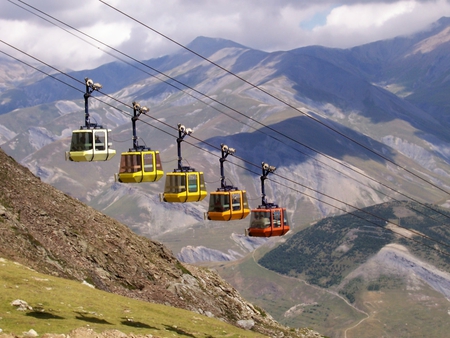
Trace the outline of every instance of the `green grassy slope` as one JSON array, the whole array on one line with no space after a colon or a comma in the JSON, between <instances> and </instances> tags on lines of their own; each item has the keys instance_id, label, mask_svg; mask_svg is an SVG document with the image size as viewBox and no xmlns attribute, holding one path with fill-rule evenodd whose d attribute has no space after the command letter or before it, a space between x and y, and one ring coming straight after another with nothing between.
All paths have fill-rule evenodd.
<instances>
[{"instance_id":1,"label":"green grassy slope","mask_svg":"<svg viewBox=\"0 0 450 338\"><path fill-rule=\"evenodd\" d=\"M0 327L4 333L12 333L18 335L33 329L40 335L47 333L68 334L71 330L81 327L88 327L98 332L115 329L127 334L151 335L159 337L261 337L261 334L240 329L216 319L207 317L196 313L172 307L140 301L97 290L77 282L38 273L22 265L0 258ZM20 311L10 304L16 299L25 300L32 309Z\"/></svg>"}]
</instances>

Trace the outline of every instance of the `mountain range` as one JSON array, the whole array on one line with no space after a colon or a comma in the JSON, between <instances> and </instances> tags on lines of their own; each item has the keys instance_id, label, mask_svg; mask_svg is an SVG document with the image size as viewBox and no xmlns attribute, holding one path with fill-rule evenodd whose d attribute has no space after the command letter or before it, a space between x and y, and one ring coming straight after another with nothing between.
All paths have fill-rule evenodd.
<instances>
[{"instance_id":1,"label":"mountain range","mask_svg":"<svg viewBox=\"0 0 450 338\"><path fill-rule=\"evenodd\" d=\"M90 112L94 119L113 129L113 143L119 154L131 146L130 108L124 105L136 101L149 107L151 116L138 125L138 135L149 147L160 150L165 172L176 168L175 127L180 122L194 129L194 141L202 150L185 143L182 157L198 170L204 171L209 191L219 186L220 175L216 148L223 142L237 149L236 157L226 169L226 178L235 185L248 191L252 208L259 202L259 162L264 161L276 166L280 184L269 183L269 198L288 207L295 228L328 215L342 212L339 204L365 206L421 192L420 200L428 202L444 201L447 194L431 186L428 181L444 188L448 185L448 137L445 119L445 102L436 98L440 88L445 91L445 76L431 76L430 72L415 71L416 77L408 76L408 69L434 69L442 64L438 73L445 74L445 62L434 63L448 46L446 35L449 19L443 18L428 30L409 37L401 37L344 50L315 47L307 47L285 52L264 53L223 39L197 38L187 47L258 87L254 87L185 50L171 55L138 63L114 62L89 71L53 75L65 83L78 87L79 92L50 77L45 77L17 63L3 62L0 74L3 84L0 99L2 148L45 181L123 222L139 233L153 237L192 227L206 228L218 226L202 220L207 202L187 205L160 204L158 195L163 189L163 182L143 186L118 184L113 179L118 170L118 157L106 163L72 163L63 161L72 132L83 123L83 86L73 80L89 77L103 84L104 92L111 96L90 100ZM338 208L326 204L329 196L338 200ZM428 99L417 105L416 98L422 95ZM230 242L231 247L242 253L241 246ZM411 176L404 167L421 177ZM433 96L423 93L432 90ZM245 224L239 232L244 234Z\"/></svg>"},{"instance_id":2,"label":"mountain range","mask_svg":"<svg viewBox=\"0 0 450 338\"><path fill-rule=\"evenodd\" d=\"M449 119L447 115L450 60L450 18L442 18L425 30L417 33L346 49L336 49L314 46L270 53L257 50L224 39L199 37L177 53L145 61L115 62L90 70L75 72L62 72L41 66L43 73L12 61L1 61L0 66L0 140L2 149L47 183L123 223L136 233L163 242L181 261L192 263L222 261L224 274L235 280L225 267L235 265L257 252L265 252L279 244L276 239L254 239L243 235L249 220L234 222L212 222L204 219L208 201L183 204L161 202L159 195L163 190L164 180L149 184L123 184L115 181L114 176L118 171L119 156L108 162L88 163L65 162L63 153L68 150L71 132L83 124L84 110L83 100L84 78L88 77L104 86L89 102L92 119L112 129L113 145L119 155L131 146L131 103L135 101L150 108L150 112L138 121L138 136L147 146L160 151L164 170L170 173L176 166L176 127L179 122L195 130L183 145L183 161L204 173L208 191L213 191L220 185L219 156L221 143L235 148L237 153L226 160L225 175L228 182L247 191L251 208L260 204L260 166L263 161L278 168L266 182L267 198L287 208L293 231L281 243L297 235L315 231L320 221L372 206L407 201L406 208L432 204L438 207L448 207L450 179ZM371 257L363 255L362 261L341 263L344 273L306 280L326 288L344 286L345 275ZM346 288L347 301L359 302L355 290L363 284L355 282ZM357 311L349 316L338 336L363 314ZM400 243L380 243L371 254L380 253ZM284 252L298 251L290 244L289 248L278 246ZM248 299L258 299L254 292L247 290ZM278 271L296 276L304 271ZM263 305L278 308L273 299ZM448 267L443 263L438 268L446 271Z\"/></svg>"}]
</instances>

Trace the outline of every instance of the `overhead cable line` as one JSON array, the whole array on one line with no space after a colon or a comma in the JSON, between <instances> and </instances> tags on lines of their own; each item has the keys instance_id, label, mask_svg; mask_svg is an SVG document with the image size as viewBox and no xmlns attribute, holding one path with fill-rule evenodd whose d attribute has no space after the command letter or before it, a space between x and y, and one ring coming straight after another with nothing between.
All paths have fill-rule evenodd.
<instances>
[{"instance_id":1,"label":"overhead cable line","mask_svg":"<svg viewBox=\"0 0 450 338\"><path fill-rule=\"evenodd\" d=\"M379 216L357 207L311 188L277 174L277 176L298 185L338 202L344 205L371 216L379 219L385 222L391 223L418 236L436 243L437 244L450 248L450 245L447 244L434 239L415 230L403 227ZM441 250L425 243L416 240L400 233L396 232L392 229L384 227L361 216L355 214L343 208L334 205L328 202L321 200L316 197L307 194L283 183L272 180L275 183L285 187L325 204L366 221L384 229L392 232L400 236L410 240L420 245L423 245L445 255L450 256L450 253ZM63 81L21 60L16 58L5 52L1 51L0 52L41 72L64 84L81 92L82 91ZM6 44L13 48L24 53L26 55L67 76L72 79L76 79L69 75L46 63L8 44ZM194 144L190 143L189 144L218 158L219 156ZM251 172L257 175L258 173L232 162L231 163L243 169ZM114 107L106 102L96 98L99 101L109 106ZM127 106L128 105L115 98L115 101ZM114 108L130 116L132 115L125 112L118 108ZM248 161L246 162L258 168L259 166ZM212 147L218 149L216 147L200 140L202 142ZM102 94L110 98L110 96L100 92ZM0 42L4 43L1 39ZM82 81L76 81L82 83Z\"/></svg>"},{"instance_id":2,"label":"overhead cable line","mask_svg":"<svg viewBox=\"0 0 450 338\"><path fill-rule=\"evenodd\" d=\"M288 102L271 93L257 85L234 73L215 62L210 60L197 52L171 38L130 15L124 12L102 0L97 0L100 2L123 15L161 36L202 59L207 62L222 70L228 74L244 82L253 88L262 92L270 97L291 108L318 123L348 140L358 145L364 149L372 153L390 163L432 186L450 196L449 192L413 172L405 167L396 163L396 162L379 153L367 146L334 128L314 117L304 112ZM270 129L276 131L276 130L272 128Z\"/></svg>"},{"instance_id":3,"label":"overhead cable line","mask_svg":"<svg viewBox=\"0 0 450 338\"><path fill-rule=\"evenodd\" d=\"M0 39L0 42L18 51L56 71L79 83L84 85L85 83L64 72L37 58L11 45ZM47 73L40 69L5 52L0 50L0 52L40 72L84 94L84 92L78 88L63 81L52 75ZM123 114L127 115L129 118L133 115L120 109L107 102L101 100L97 97L93 96L94 99L118 111ZM111 99L132 109L132 105L126 104L115 98L97 89L98 92ZM166 131L146 122L146 124L153 127L158 130L175 137ZM173 129L177 129L176 128L156 119L152 117L152 118L161 123Z\"/></svg>"},{"instance_id":4,"label":"overhead cable line","mask_svg":"<svg viewBox=\"0 0 450 338\"><path fill-rule=\"evenodd\" d=\"M139 20L102 0L97 0L100 2L123 15L161 36L193 54L205 61L220 69L230 75L240 80L249 85L253 88L258 90L318 123L357 145L412 175L422 181L434 187L449 196L450 193L444 189L420 176L403 166L348 136L336 129L330 126L316 118L304 112L288 102L269 92L227 69L226 68L196 52L190 48L182 44ZM372 179L371 177L355 170L349 166L313 148L302 143L295 139L280 132L274 128L264 124L200 92L189 86L189 88L201 94L206 96L210 99L257 123L272 131L285 137L290 140L302 145L306 148L315 152L367 178ZM376 182L398 194L424 206L423 203L381 182ZM444 216L450 217L429 206L425 206ZM376 190L372 186L371 189ZM347 174L340 172L345 175ZM22 2L22 0L17 0ZM178 81L172 78L173 80ZM390 196L389 197L396 199Z\"/></svg>"},{"instance_id":5,"label":"overhead cable line","mask_svg":"<svg viewBox=\"0 0 450 338\"><path fill-rule=\"evenodd\" d=\"M185 86L187 85L185 85L180 82L170 77L168 77L171 78L172 80L174 80ZM204 94L199 92L201 94L211 99L213 99L208 96L203 94ZM195 89L192 88L191 87L187 86L189 88L197 92L199 91L196 91ZM39 10L31 6L31 7L34 8L34 9L39 11ZM23 1L20 0L17 0L21 2L24 3ZM303 186L306 187L306 188L311 189L311 188L305 186ZM157 121L161 123L162 122L156 119ZM54 19L60 22L60 21L52 17ZM124 55L126 55L127 57L130 57L128 55L125 54ZM254 121L259 123L260 122L255 120ZM204 141L199 140L200 142L204 142ZM75 28L71 27L71 28L76 30ZM320 192L316 191L316 192L321 194ZM108 46L108 47L113 49L113 48ZM120 53L123 54L122 52L119 51ZM135 61L139 62L138 60L135 60ZM282 134L284 136L286 137L286 135ZM223 104L217 101L218 103ZM113 108L118 109L112 106ZM233 109L227 106L228 108ZM246 116L243 113L242 115ZM406 197L411 198L405 195ZM121 101L115 100L119 102ZM235 111L239 113L241 112ZM213 147L215 146L209 145ZM443 215L448 217L447 215ZM29 6L28 4L25 3L27 5ZM103 93L105 96L106 94ZM111 97L113 100L114 98ZM47 15L46 13L43 13ZM92 37L89 37L93 39ZM167 75L163 74L164 75L167 76ZM266 127L271 128L267 126ZM157 128L158 129L161 130L161 129ZM342 164L341 162L338 162ZM253 120L252 118L250 118L251 119ZM263 125L265 126L264 124L262 124ZM156 69L155 71L157 71ZM249 118L248 116L247 118ZM379 184L380 182L378 182ZM220 66L219 67L221 68ZM176 88L179 89L179 88ZM204 102L204 101L201 101ZM242 122L242 121L239 121ZM414 199L411 199L414 200ZM420 203L420 202L417 202ZM116 50L116 51L118 51ZM107 95L107 96L109 96ZM174 128L172 127L172 128ZM147 65L146 65L147 66ZM164 131L165 132L165 131Z\"/></svg>"},{"instance_id":6,"label":"overhead cable line","mask_svg":"<svg viewBox=\"0 0 450 338\"><path fill-rule=\"evenodd\" d=\"M259 122L260 121L255 120L216 100L198 91L193 88L186 85L171 77L170 77L147 65L143 64L144 66L148 67L157 72L173 80L218 103L223 105L232 110L274 131L304 146L309 149L318 153L354 171L354 169L339 161L310 147L298 142L298 141L278 132L274 129ZM252 84L246 80L231 72L219 65L202 56L199 54L180 44L174 40L166 36L139 21L137 21L141 24L152 30L173 42L188 50L192 52L196 55L209 62L230 74L235 76L241 80L249 84L258 89L261 89L257 86ZM32 8L73 29L87 36L92 39L105 45L105 44L82 32L49 15L30 5L21 0L17 0ZM398 191L388 186L381 182L374 180L378 183L397 193L422 205L424 205L421 202ZM189 95L214 108L213 106L209 104L173 85L165 81L158 78L160 80L168 84L173 86L177 89L182 91ZM106 51L103 51L106 53L117 58L122 61L134 67L135 66L116 56ZM374 179L367 175L357 171L356 172L365 177L373 180ZM131 57L107 45L106 46L130 58ZM244 122L240 121L229 115L219 110L219 112L223 113L228 116L233 118L239 122L245 124ZM281 100L282 102L304 114L303 112ZM108 4L103 1L99 0L106 5L117 10L117 9ZM266 134L267 135L285 144L284 142L270 135ZM120 12L124 15L131 18L136 21L135 19L128 15L118 10ZM347 177L348 175L334 168L332 169L336 170ZM18 6L23 9L27 10L21 6L20 6L9 0L8 1ZM55 24L40 16L39 17L45 20L50 23ZM265 93L277 99L278 98L269 93ZM370 188L381 193L388 196L372 187ZM364 184L363 183L354 179L357 183ZM395 197L387 196L395 200ZM136 62L141 62L137 60L132 58ZM439 213L440 212L432 208L430 208ZM64 30L68 32L73 35L70 31ZM30 13L38 15L30 11L29 11ZM322 163L324 163L316 159L314 159ZM83 41L89 42L83 39ZM136 68L142 71L142 69ZM152 74L148 75L156 76ZM310 155L303 153L308 156ZM259 131L259 129L255 129ZM396 165L396 163L392 163ZM295 150L299 151L298 149ZM429 183L428 181L425 182Z\"/></svg>"},{"instance_id":7,"label":"overhead cable line","mask_svg":"<svg viewBox=\"0 0 450 338\"><path fill-rule=\"evenodd\" d=\"M393 188L382 182L378 181L366 174L353 168L349 165L334 158L309 146L285 134L280 132L269 126L264 124L253 118L244 114L237 110L205 94L150 66L138 60L115 48L108 45L93 37L30 5L21 0L16 0L37 11L45 15L79 33L103 45L128 58L177 83L214 102L219 104L272 131L312 151L317 153L334 162L394 192L421 205L431 209L438 213L442 214L441 212L424 204L416 199L405 194ZM126 61L113 54L101 49L105 53L145 73L188 95L221 113L267 136L324 165L336 171L362 185L366 186L379 193L396 201L400 201L399 200L379 190L369 186L353 177L329 165L315 157L289 145L285 142L278 138L252 126L220 110L211 104L206 102L169 82L158 77L154 74L149 73L133 64ZM97 46L48 20L37 14L9 0L11 3L27 11L60 28L78 38L97 48ZM215 65L215 63L192 51L193 53ZM216 66L241 79L241 78L218 65ZM179 43L164 35L162 35L177 44ZM129 16L123 12L123 15ZM414 210L420 213L421 212L415 209ZM184 48L190 49L186 47L182 46ZM149 29L153 30L150 26Z\"/></svg>"},{"instance_id":8,"label":"overhead cable line","mask_svg":"<svg viewBox=\"0 0 450 338\"><path fill-rule=\"evenodd\" d=\"M40 10L21 1L21 2L42 13L80 33L122 54L130 58L131 58L129 55L125 54L82 32L71 26L70 26ZM228 116L233 118L239 122L244 123L235 118L221 111L209 104L190 94L168 82L160 79L154 75L146 72L148 74L155 77L159 80L165 82L179 90L180 90L217 110L222 113ZM28 10L23 7L16 4L8 0L8 1L25 10L29 12L54 25L55 23L40 16L35 13ZM324 156L354 171L354 169L339 161L325 154L318 152ZM422 203L412 198L407 196L400 192L392 189L383 183L376 182L414 201L423 205ZM145 71L126 61L108 52L103 50L106 53L144 72ZM90 44L93 45L88 41L59 26L56 26ZM176 81L184 86L190 88L190 87L152 68L152 70L160 73L168 78ZM358 171L359 174L364 176L373 180L371 177ZM388 196L382 192L372 187L370 188L386 196ZM351 177L344 173L334 168L333 169L348 177ZM284 142L270 135L268 135L275 139L285 144ZM302 145L312 150L317 152L317 151L303 144ZM304 153L299 150L294 148L296 150L310 157L310 155ZM208 96L199 92L200 94L207 97L212 100L214 100ZM317 161L325 164L325 163L315 158L313 159ZM357 183L363 184L363 183L353 178ZM225 105L228 108L240 113L232 108ZM132 58L135 61L141 63L141 61ZM398 200L390 196L389 197L397 201ZM417 212L421 213L421 212L413 208ZM247 117L245 114L240 114ZM254 120L254 121L259 123L259 121ZM195 89L191 88L193 90L197 92ZM144 64L145 66L149 67L149 66ZM265 126L264 124L260 123L260 124ZM260 131L260 130L255 128L256 130ZM221 104L223 103L216 101ZM161 121L155 119L159 122ZM427 216L431 218L428 214ZM436 211L435 209L431 208L432 209ZM283 136L287 136L283 134Z\"/></svg>"},{"instance_id":9,"label":"overhead cable line","mask_svg":"<svg viewBox=\"0 0 450 338\"><path fill-rule=\"evenodd\" d=\"M271 135L265 133L261 130L249 125L222 111L187 92L173 84L159 78L155 75L147 72L124 60L109 52L102 50L106 53L131 66L148 74L198 100L225 115L258 131L269 136L291 148L323 164L361 184L367 186L367 184L357 180L347 174L328 165L314 157L288 145L281 140ZM159 71L106 44L57 19L38 9L25 3L25 2L18 0L37 11L68 27L121 54L131 59L176 82L192 90L209 99L222 105L267 128L271 129L271 127L267 126L252 118L202 93ZM333 161L365 177L370 179L387 188L411 200L444 216L449 217L437 210L428 206L413 198L384 184L361 172L357 171L348 165L335 159L330 156L320 152L296 140L281 133L278 133L305 147L320 154ZM28 10L23 7L8 0L10 2L21 8L58 27L87 43L95 47L92 43L80 37L33 12ZM382 192L372 187L369 188L380 193L396 201L399 201L397 199ZM432 219L434 218L429 216L414 208L410 208ZM150 116L153 119L161 123L161 121ZM155 128L162 131L161 129L151 125ZM116 98L110 97L114 100ZM116 109L113 105L112 107Z\"/></svg>"}]
</instances>

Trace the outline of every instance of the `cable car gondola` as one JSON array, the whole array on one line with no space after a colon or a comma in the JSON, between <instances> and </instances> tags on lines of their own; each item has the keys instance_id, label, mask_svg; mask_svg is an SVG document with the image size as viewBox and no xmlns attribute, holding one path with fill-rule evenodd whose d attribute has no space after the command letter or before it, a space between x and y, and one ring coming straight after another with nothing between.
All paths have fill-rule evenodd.
<instances>
[{"instance_id":1,"label":"cable car gondola","mask_svg":"<svg viewBox=\"0 0 450 338\"><path fill-rule=\"evenodd\" d=\"M263 162L262 165L261 188L262 192L262 204L256 209L252 209L251 212L250 227L246 230L247 236L262 237L281 236L287 233L290 229L286 209L280 207L276 204L267 202L266 199L264 187L264 182L268 174L274 172L276 168L269 165Z\"/></svg>"},{"instance_id":2,"label":"cable car gondola","mask_svg":"<svg viewBox=\"0 0 450 338\"><path fill-rule=\"evenodd\" d=\"M80 127L80 129L72 131L72 137L70 151L66 152L65 155L66 160L78 162L105 161L109 160L115 156L116 151L110 148L109 135L110 129L103 128L103 126L90 122L90 116L88 110L88 99L91 95L93 91L103 88L100 84L94 83L91 79L85 78L86 86L86 93L84 94L85 104L85 125Z\"/></svg>"},{"instance_id":3,"label":"cable car gondola","mask_svg":"<svg viewBox=\"0 0 450 338\"><path fill-rule=\"evenodd\" d=\"M157 181L162 178L164 174L161 163L159 151L154 151L149 148L139 145L138 142L136 132L136 122L141 114L149 112L147 107L142 107L137 103L133 101L133 106L134 116L132 117L133 143L133 148L130 148L129 151L121 154L121 158L119 172L117 179L119 182L126 183L131 183L152 182Z\"/></svg>"},{"instance_id":4,"label":"cable car gondola","mask_svg":"<svg viewBox=\"0 0 450 338\"><path fill-rule=\"evenodd\" d=\"M204 181L203 172L197 172L195 169L188 166L182 166L181 147L181 143L186 135L190 135L192 133L192 129L184 127L184 125L178 124L179 137L177 138L178 156L178 168L172 172L166 174L165 188L161 200L168 202L178 203L191 202L195 202L203 200L206 197L207 193Z\"/></svg>"},{"instance_id":5,"label":"cable car gondola","mask_svg":"<svg viewBox=\"0 0 450 338\"><path fill-rule=\"evenodd\" d=\"M222 157L220 159L221 187L214 192L210 192L209 208L207 214L207 219L215 221L226 221L242 219L246 217L250 212L247 200L246 191L237 188L226 184L225 181L223 164L226 160L226 157L230 154L234 154L235 150L225 145L221 144Z\"/></svg>"}]
</instances>

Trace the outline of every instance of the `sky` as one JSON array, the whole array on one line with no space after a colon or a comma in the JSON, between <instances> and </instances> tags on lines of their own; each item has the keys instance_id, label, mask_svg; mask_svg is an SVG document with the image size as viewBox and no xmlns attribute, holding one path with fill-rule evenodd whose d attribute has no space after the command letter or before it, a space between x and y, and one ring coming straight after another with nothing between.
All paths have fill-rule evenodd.
<instances>
[{"instance_id":1,"label":"sky","mask_svg":"<svg viewBox=\"0 0 450 338\"><path fill-rule=\"evenodd\" d=\"M443 16L450 16L450 0L340 0L156 0L0 0L0 50L27 62L32 61L24 52L54 67L73 70L92 69L106 62L116 61L105 44L139 60L145 60L173 53L181 48L174 41L185 46L199 36L228 39L249 47L269 52L294 49L305 46L316 45L337 48L347 48L393 37L411 34L424 29ZM0 60L9 58L0 52Z\"/></svg>"}]
</instances>

